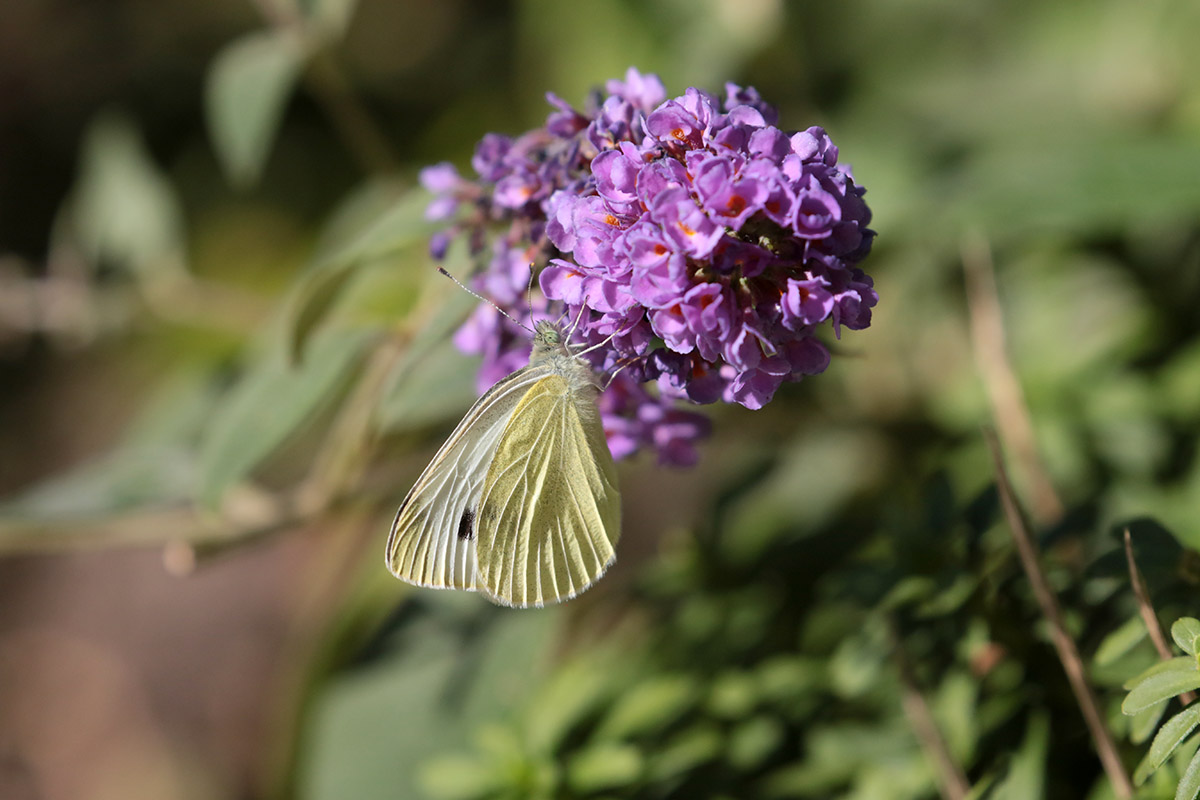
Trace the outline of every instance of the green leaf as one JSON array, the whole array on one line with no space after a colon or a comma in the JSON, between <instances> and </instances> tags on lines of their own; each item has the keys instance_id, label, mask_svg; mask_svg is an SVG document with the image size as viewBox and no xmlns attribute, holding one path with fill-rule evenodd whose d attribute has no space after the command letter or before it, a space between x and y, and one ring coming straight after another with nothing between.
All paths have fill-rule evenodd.
<instances>
[{"instance_id":1,"label":"green leaf","mask_svg":"<svg viewBox=\"0 0 1200 800\"><path fill-rule=\"evenodd\" d=\"M726 670L719 674L712 683L707 704L708 711L717 718L732 720L743 718L751 712L759 701L760 682L755 675L740 670Z\"/></svg>"},{"instance_id":2,"label":"green leaf","mask_svg":"<svg viewBox=\"0 0 1200 800\"><path fill-rule=\"evenodd\" d=\"M423 210L429 199L428 193L423 190L412 190L404 193L382 210L375 210L365 222L361 218L360 205L374 206L380 200L373 193L356 197L340 218L331 224L321 245L323 252L301 278L290 300L289 350L297 358L314 329L318 326L346 288L363 268L426 240L435 228L423 217Z\"/></svg>"},{"instance_id":3,"label":"green leaf","mask_svg":"<svg viewBox=\"0 0 1200 800\"><path fill-rule=\"evenodd\" d=\"M594 735L601 739L621 739L655 732L671 724L694 704L698 692L694 680L685 675L667 675L654 676L630 688L619 696Z\"/></svg>"},{"instance_id":4,"label":"green leaf","mask_svg":"<svg viewBox=\"0 0 1200 800\"><path fill-rule=\"evenodd\" d=\"M1178 785L1175 796L1175 800L1194 800L1200 792L1200 753L1198 753L1188 765Z\"/></svg>"},{"instance_id":5,"label":"green leaf","mask_svg":"<svg viewBox=\"0 0 1200 800\"><path fill-rule=\"evenodd\" d=\"M1197 639L1200 639L1200 620L1188 616L1175 621L1171 628L1172 637L1177 645L1185 652L1193 656L1197 656Z\"/></svg>"},{"instance_id":6,"label":"green leaf","mask_svg":"<svg viewBox=\"0 0 1200 800\"><path fill-rule=\"evenodd\" d=\"M313 800L384 800L388 798L419 796L417 781L420 765L435 755L462 744L466 722L447 710L450 681L463 661L456 640L444 627L429 626L405 642L405 647L366 670L343 672L322 688L306 721L305 740L309 743L302 755L301 796Z\"/></svg>"},{"instance_id":7,"label":"green leaf","mask_svg":"<svg viewBox=\"0 0 1200 800\"><path fill-rule=\"evenodd\" d=\"M1186 659L1190 662L1187 666L1179 665L1174 669L1154 674L1138 683L1129 693L1122 704L1122 712L1130 715L1184 692L1200 688L1200 670L1197 670L1194 659Z\"/></svg>"},{"instance_id":8,"label":"green leaf","mask_svg":"<svg viewBox=\"0 0 1200 800\"><path fill-rule=\"evenodd\" d=\"M883 667L883 654L887 651L879 645L878 637L873 637L865 630L847 636L837 648L829 659L829 674L832 688L839 695L845 698L857 697L867 692L878 683Z\"/></svg>"},{"instance_id":9,"label":"green leaf","mask_svg":"<svg viewBox=\"0 0 1200 800\"><path fill-rule=\"evenodd\" d=\"M726 757L730 764L739 770L748 771L760 767L780 745L784 738L785 732L780 722L775 718L763 715L738 724L730 733L726 749Z\"/></svg>"},{"instance_id":10,"label":"green leaf","mask_svg":"<svg viewBox=\"0 0 1200 800\"><path fill-rule=\"evenodd\" d=\"M432 223L425 219L424 211L432 195L424 190L415 188L403 193L385 208L362 222L344 219L337 221L336 229L327 233L327 240L322 242L317 269L330 266L358 262L368 262L390 256L403 249L425 240L442 225ZM452 248L446 259L461 259L463 264L470 263L462 249Z\"/></svg>"},{"instance_id":11,"label":"green leaf","mask_svg":"<svg viewBox=\"0 0 1200 800\"><path fill-rule=\"evenodd\" d=\"M349 264L341 269L331 269L318 271L301 278L296 293L296 309L292 315L292 320L288 333L288 347L291 363L299 363L309 338L356 272Z\"/></svg>"},{"instance_id":12,"label":"green leaf","mask_svg":"<svg viewBox=\"0 0 1200 800\"><path fill-rule=\"evenodd\" d=\"M439 800L468 800L487 796L502 789L506 778L491 762L481 759L462 756L441 756L433 759L422 767L419 774L419 783L427 794Z\"/></svg>"},{"instance_id":13,"label":"green leaf","mask_svg":"<svg viewBox=\"0 0 1200 800\"><path fill-rule=\"evenodd\" d=\"M972 763L973 753L979 737L978 693L979 689L977 682L968 672L954 670L945 675L934 697L933 711L954 756L960 763Z\"/></svg>"},{"instance_id":14,"label":"green leaf","mask_svg":"<svg viewBox=\"0 0 1200 800\"><path fill-rule=\"evenodd\" d=\"M470 593L431 592L392 636L384 652L352 670L344 670L321 687L306 736L314 745L303 761L304 797L316 800L343 798L366 800L428 796L416 784L423 784L429 796L447 799L481 795L489 786L508 787L518 774L525 787L552 785L545 760L531 755L514 725L494 722L512 718L527 695L542 683L541 670L564 617L557 608L530 615L501 613ZM468 755L462 752L474 740L477 749ZM541 796L531 789L513 796ZM385 571L380 580L396 583Z\"/></svg>"},{"instance_id":15,"label":"green leaf","mask_svg":"<svg viewBox=\"0 0 1200 800\"><path fill-rule=\"evenodd\" d=\"M723 744L719 729L713 725L704 725L683 731L660 748L655 748L649 753L648 779L652 781L669 781L695 769L704 763L714 760L722 750Z\"/></svg>"},{"instance_id":16,"label":"green leaf","mask_svg":"<svg viewBox=\"0 0 1200 800\"><path fill-rule=\"evenodd\" d=\"M209 69L206 90L206 117L211 138L219 160L229 180L239 187L249 187L257 181L282 118L283 111L299 77L306 55L302 42L288 31L276 30L250 34L232 42L218 53Z\"/></svg>"},{"instance_id":17,"label":"green leaf","mask_svg":"<svg viewBox=\"0 0 1200 800\"><path fill-rule=\"evenodd\" d=\"M1039 712L1030 719L1025 738L1020 749L1013 757L1008 773L990 796L990 800L1041 800L1045 795L1045 771L1050 729L1048 720L1044 712Z\"/></svg>"},{"instance_id":18,"label":"green leaf","mask_svg":"<svg viewBox=\"0 0 1200 800\"><path fill-rule=\"evenodd\" d=\"M1134 782L1141 786L1147 777L1161 766L1200 723L1200 704L1193 704L1171 718L1163 725L1154 739L1146 755L1135 771Z\"/></svg>"},{"instance_id":19,"label":"green leaf","mask_svg":"<svg viewBox=\"0 0 1200 800\"><path fill-rule=\"evenodd\" d=\"M644 765L640 751L635 746L615 743L598 743L576 754L568 763L567 776L570 786L580 794L627 786L637 780L643 771Z\"/></svg>"},{"instance_id":20,"label":"green leaf","mask_svg":"<svg viewBox=\"0 0 1200 800\"><path fill-rule=\"evenodd\" d=\"M319 337L302 364L291 368L280 354L273 353L251 369L214 410L212 424L201 446L199 499L207 508L217 507L225 491L248 475L281 444L326 400L338 389L363 352L371 334L361 331L336 331Z\"/></svg>"},{"instance_id":21,"label":"green leaf","mask_svg":"<svg viewBox=\"0 0 1200 800\"><path fill-rule=\"evenodd\" d=\"M1147 630L1140 616L1135 616L1105 637L1096 650L1094 661L1097 666L1106 666L1114 662L1127 653L1147 636Z\"/></svg>"},{"instance_id":22,"label":"green leaf","mask_svg":"<svg viewBox=\"0 0 1200 800\"><path fill-rule=\"evenodd\" d=\"M1200 735L1193 735L1178 746L1173 754L1170 758L1170 766L1174 771L1175 775L1181 775L1186 769L1188 764L1200 749Z\"/></svg>"},{"instance_id":23,"label":"green leaf","mask_svg":"<svg viewBox=\"0 0 1200 800\"><path fill-rule=\"evenodd\" d=\"M449 287L440 306L439 312L430 323L416 333L408 348L404 361L395 371L378 409L377 419L381 430L391 432L415 429L461 416L477 394L475 383L479 359L465 357L453 344L453 330L462 324L475 300L442 278Z\"/></svg>"},{"instance_id":24,"label":"green leaf","mask_svg":"<svg viewBox=\"0 0 1200 800\"><path fill-rule=\"evenodd\" d=\"M1158 723L1169 704L1169 700L1165 700L1138 712L1134 715L1130 725L1130 740L1135 744L1139 744L1147 740L1154 732L1157 727Z\"/></svg>"},{"instance_id":25,"label":"green leaf","mask_svg":"<svg viewBox=\"0 0 1200 800\"><path fill-rule=\"evenodd\" d=\"M93 120L85 133L80 176L72 197L71 214L74 227L84 251L94 264L102 263L144 278L180 273L183 268L183 213L174 188L151 157L138 130L130 120L118 114L105 113Z\"/></svg>"},{"instance_id":26,"label":"green leaf","mask_svg":"<svg viewBox=\"0 0 1200 800\"><path fill-rule=\"evenodd\" d=\"M1141 683L1156 675L1166 672L1190 668L1194 668L1195 660L1187 656L1181 656L1159 661L1125 683L1122 687L1127 690L1132 690Z\"/></svg>"},{"instance_id":27,"label":"green leaf","mask_svg":"<svg viewBox=\"0 0 1200 800\"><path fill-rule=\"evenodd\" d=\"M561 741L582 716L595 707L614 690L613 682L617 675L612 664L597 663L597 657L594 653L590 658L577 660L559 668L530 701L526 709L524 734L531 752L551 752Z\"/></svg>"}]
</instances>

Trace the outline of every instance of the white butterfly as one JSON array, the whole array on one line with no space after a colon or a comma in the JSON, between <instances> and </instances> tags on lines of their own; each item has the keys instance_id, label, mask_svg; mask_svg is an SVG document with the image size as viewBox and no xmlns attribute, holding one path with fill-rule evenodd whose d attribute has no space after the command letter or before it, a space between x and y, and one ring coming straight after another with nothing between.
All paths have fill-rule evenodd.
<instances>
[{"instance_id":1,"label":"white butterfly","mask_svg":"<svg viewBox=\"0 0 1200 800\"><path fill-rule=\"evenodd\" d=\"M401 503L387 541L386 562L393 575L418 586L479 590L495 603L519 607L537 606L574 597L595 582L615 560L614 546L620 535L620 503L615 466L604 435L596 402L599 388L588 362L571 352L559 327L550 321L537 322L529 365L498 382L474 404Z\"/></svg>"}]
</instances>

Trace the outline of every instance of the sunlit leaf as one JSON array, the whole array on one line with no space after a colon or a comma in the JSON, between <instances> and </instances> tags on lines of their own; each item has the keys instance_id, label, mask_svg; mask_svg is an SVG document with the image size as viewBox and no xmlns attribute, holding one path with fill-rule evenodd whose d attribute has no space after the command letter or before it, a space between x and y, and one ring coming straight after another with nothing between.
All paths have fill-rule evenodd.
<instances>
[{"instance_id":1,"label":"sunlit leaf","mask_svg":"<svg viewBox=\"0 0 1200 800\"><path fill-rule=\"evenodd\" d=\"M748 715L758 702L760 685L753 674L738 670L728 670L721 673L713 680L707 705L710 713L721 719L740 719Z\"/></svg>"},{"instance_id":2,"label":"sunlit leaf","mask_svg":"<svg viewBox=\"0 0 1200 800\"><path fill-rule=\"evenodd\" d=\"M726 750L726 759L735 767L742 770L752 770L762 765L780 745L784 736L783 728L779 720L766 716L758 716L742 722L733 728L729 735Z\"/></svg>"},{"instance_id":3,"label":"sunlit leaf","mask_svg":"<svg viewBox=\"0 0 1200 800\"><path fill-rule=\"evenodd\" d=\"M1126 714L1133 714L1157 703L1182 693L1200 688L1200 670L1197 670L1194 658L1189 665L1180 665L1173 669L1158 673L1142 680L1131 690L1122 704L1122 711Z\"/></svg>"},{"instance_id":4,"label":"sunlit leaf","mask_svg":"<svg viewBox=\"0 0 1200 800\"><path fill-rule=\"evenodd\" d=\"M671 780L716 758L723 748L723 739L718 729L711 724L697 727L691 727L669 740L661 747L654 748L649 754L648 780L658 782Z\"/></svg>"},{"instance_id":5,"label":"sunlit leaf","mask_svg":"<svg viewBox=\"0 0 1200 800\"><path fill-rule=\"evenodd\" d=\"M654 677L631 687L620 694L594 735L599 738L619 739L652 733L672 723L693 704L697 694L695 683L688 676L668 674Z\"/></svg>"},{"instance_id":6,"label":"sunlit leaf","mask_svg":"<svg viewBox=\"0 0 1200 800\"><path fill-rule=\"evenodd\" d=\"M576 792L585 793L612 789L630 785L641 775L644 766L641 752L634 746L615 743L598 743L587 748L573 756L567 766L567 781Z\"/></svg>"},{"instance_id":7,"label":"sunlit leaf","mask_svg":"<svg viewBox=\"0 0 1200 800\"><path fill-rule=\"evenodd\" d=\"M1158 661L1138 675L1126 682L1123 686L1126 690L1131 690L1152 677L1168 672L1185 672L1195 668L1193 659L1187 656L1182 656Z\"/></svg>"},{"instance_id":8,"label":"sunlit leaf","mask_svg":"<svg viewBox=\"0 0 1200 800\"><path fill-rule=\"evenodd\" d=\"M1175 621L1172 625L1171 630L1172 637L1176 644L1189 655L1197 656L1197 641L1200 637L1200 620L1188 616Z\"/></svg>"},{"instance_id":9,"label":"sunlit leaf","mask_svg":"<svg viewBox=\"0 0 1200 800\"><path fill-rule=\"evenodd\" d=\"M1163 764L1200 723L1200 705L1192 705L1174 716L1163 724L1134 775L1135 782L1139 785L1144 782L1146 778Z\"/></svg>"},{"instance_id":10,"label":"sunlit leaf","mask_svg":"<svg viewBox=\"0 0 1200 800\"><path fill-rule=\"evenodd\" d=\"M492 764L476 758L461 756L444 756L433 759L420 769L420 784L427 794L439 800L468 800L485 796L504 788L506 776Z\"/></svg>"},{"instance_id":11,"label":"sunlit leaf","mask_svg":"<svg viewBox=\"0 0 1200 800\"><path fill-rule=\"evenodd\" d=\"M1176 791L1175 800L1194 800L1200 793L1200 754L1197 754L1188 765L1181 778Z\"/></svg>"}]
</instances>

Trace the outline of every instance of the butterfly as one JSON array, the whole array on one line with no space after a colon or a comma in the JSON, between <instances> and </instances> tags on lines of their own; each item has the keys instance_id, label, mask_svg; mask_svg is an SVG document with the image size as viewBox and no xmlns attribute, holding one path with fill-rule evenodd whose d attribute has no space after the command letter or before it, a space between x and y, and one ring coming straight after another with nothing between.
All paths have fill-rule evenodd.
<instances>
[{"instance_id":1,"label":"butterfly","mask_svg":"<svg viewBox=\"0 0 1200 800\"><path fill-rule=\"evenodd\" d=\"M418 586L479 591L496 604L518 607L538 606L572 598L598 580L615 560L615 546L620 534L620 502L615 465L604 435L597 405L599 387L589 363L570 350L562 330L552 321L537 322L529 365L500 380L475 403L431 461L399 507L387 541L386 564L395 576Z\"/></svg>"}]
</instances>

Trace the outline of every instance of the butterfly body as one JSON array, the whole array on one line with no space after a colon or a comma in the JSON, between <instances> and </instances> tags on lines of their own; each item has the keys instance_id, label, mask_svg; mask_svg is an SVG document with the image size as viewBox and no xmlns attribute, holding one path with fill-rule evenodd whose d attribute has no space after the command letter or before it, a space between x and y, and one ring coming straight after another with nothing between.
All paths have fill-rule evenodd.
<instances>
[{"instance_id":1,"label":"butterfly body","mask_svg":"<svg viewBox=\"0 0 1200 800\"><path fill-rule=\"evenodd\" d=\"M523 608L571 598L595 582L615 559L614 546L620 534L620 504L614 463L606 443L596 403L598 388L591 366L570 351L562 333L550 322L537 323L529 365L501 380L478 400L433 459L399 508L387 545L387 566L397 577L420 586L479 590L495 602Z\"/></svg>"}]
</instances>

